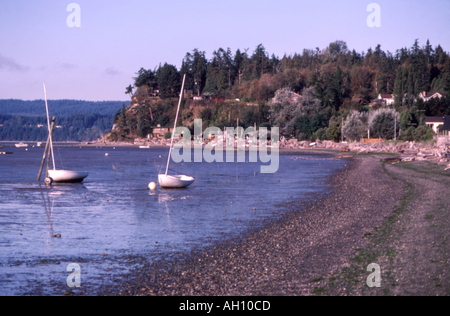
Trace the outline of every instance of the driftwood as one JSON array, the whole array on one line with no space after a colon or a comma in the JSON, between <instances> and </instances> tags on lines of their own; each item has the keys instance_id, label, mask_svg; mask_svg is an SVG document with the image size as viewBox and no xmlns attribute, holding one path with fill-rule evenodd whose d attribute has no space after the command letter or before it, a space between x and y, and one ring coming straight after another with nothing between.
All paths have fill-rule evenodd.
<instances>
[{"instance_id":1,"label":"driftwood","mask_svg":"<svg viewBox=\"0 0 450 316\"><path fill-rule=\"evenodd\" d=\"M304 141L300 142L288 142L285 147L281 142L280 144L280 148L320 148L337 150L341 152L350 152L359 154L364 153L386 153L397 154L397 156L384 159L387 162L397 163L401 161L409 162L412 161L426 161L438 163L450 163L450 139L444 138L440 138L433 145L429 144L423 144L414 142L399 142L395 143L377 142L372 142L336 143L332 141L323 141L317 140L313 143ZM343 156L341 154L340 157L336 156L337 159Z\"/></svg>"},{"instance_id":2,"label":"driftwood","mask_svg":"<svg viewBox=\"0 0 450 316\"><path fill-rule=\"evenodd\" d=\"M383 159L383 161L388 162L398 162L402 161L402 159L398 157L394 157L396 158L387 158Z\"/></svg>"}]
</instances>

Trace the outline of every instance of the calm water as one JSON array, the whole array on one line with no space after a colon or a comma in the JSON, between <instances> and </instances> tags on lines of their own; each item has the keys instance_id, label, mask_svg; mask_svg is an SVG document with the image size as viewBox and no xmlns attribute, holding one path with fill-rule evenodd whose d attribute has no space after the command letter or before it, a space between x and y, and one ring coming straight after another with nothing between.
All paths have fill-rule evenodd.
<instances>
[{"instance_id":1,"label":"calm water","mask_svg":"<svg viewBox=\"0 0 450 316\"><path fill-rule=\"evenodd\" d=\"M0 295L22 295L32 293L47 295L60 295L67 289L66 280L70 273L66 271L67 265L72 262L80 264L82 287L94 287L108 282L135 267L127 258L134 256L143 256L151 261L174 252L184 252L235 236L269 218L282 215L285 210L279 204L309 193L326 189L325 177L345 164L345 160L331 160L326 157L310 156L306 160L294 155L281 155L278 172L271 174L260 174L260 163L171 163L171 168L195 177L196 181L186 189L171 190L158 188L154 192L147 189L149 182L157 182L157 174L165 169L168 149L89 148L55 147L55 160L58 168L88 171L89 175L82 184L53 185L49 187L36 180L43 153L43 148L26 148L4 147L0 151L13 151L12 155L0 155ZM60 233L61 238L51 237Z\"/></svg>"}]
</instances>

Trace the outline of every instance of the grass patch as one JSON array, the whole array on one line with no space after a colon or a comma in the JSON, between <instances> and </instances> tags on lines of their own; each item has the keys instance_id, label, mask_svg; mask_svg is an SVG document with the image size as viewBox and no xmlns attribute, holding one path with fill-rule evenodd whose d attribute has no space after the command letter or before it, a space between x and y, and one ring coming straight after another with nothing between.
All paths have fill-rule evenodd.
<instances>
[{"instance_id":1,"label":"grass patch","mask_svg":"<svg viewBox=\"0 0 450 316\"><path fill-rule=\"evenodd\" d=\"M310 292L313 294L320 295L324 294L325 290L323 287L317 287L312 291Z\"/></svg>"},{"instance_id":2,"label":"grass patch","mask_svg":"<svg viewBox=\"0 0 450 316\"><path fill-rule=\"evenodd\" d=\"M323 280L323 277L319 277L319 278L314 279L310 282L314 283L319 282Z\"/></svg>"},{"instance_id":3,"label":"grass patch","mask_svg":"<svg viewBox=\"0 0 450 316\"><path fill-rule=\"evenodd\" d=\"M377 263L381 257L387 258L391 261L395 257L396 253L393 247L388 246L389 242L396 233L395 225L400 215L405 212L407 206L415 197L414 193L415 189L413 185L402 179L396 177L386 169L386 162L381 161L383 172L389 176L394 180L400 181L405 187L405 192L399 201L399 205L393 209L391 214L385 218L382 224L378 227L374 227L374 233L363 237L371 239L371 245L363 249L354 249L358 254L350 259L353 263L351 266L342 270L337 279L329 280L328 286L341 286L346 288L347 293L351 294L356 287L360 288L363 283L363 291L373 291L374 289L367 287L365 280L369 273L366 269L370 263ZM395 285L394 277L385 271L382 278L384 284L390 284ZM379 293L383 295L389 295L390 291L389 288L383 288Z\"/></svg>"},{"instance_id":4,"label":"grass patch","mask_svg":"<svg viewBox=\"0 0 450 316\"><path fill-rule=\"evenodd\" d=\"M400 167L404 169L411 170L415 172L428 175L432 174L441 176L450 177L450 173L444 171L444 166L439 164L427 161L419 161L417 162L402 162L398 164L398 167Z\"/></svg>"},{"instance_id":5,"label":"grass patch","mask_svg":"<svg viewBox=\"0 0 450 316\"><path fill-rule=\"evenodd\" d=\"M398 225L402 217L409 218L405 214L408 210L409 205L418 197L417 193L421 188L417 186L412 181L408 180L411 177L427 178L438 183L450 184L450 173L446 173L443 169L442 165L425 161L415 162L401 162L392 167L390 162L380 160L382 171L392 179L397 181L404 189L396 207L395 206L391 212L378 227L374 227L373 234L363 236L370 240L370 245L363 249L354 249L356 255L350 259L351 263L350 267L344 268L340 272L335 274L336 277L328 280L325 291L337 288L345 289L345 291L349 296L355 293L364 294L390 295L393 289L399 285L396 280L393 272L393 266L397 253L393 244L403 233ZM382 277L382 288L377 290L366 286L365 281L370 272L366 271L367 266L371 263L378 263L381 265ZM395 172L391 172L389 168L397 168L410 170L415 173L404 178L402 175L397 176ZM424 216L424 220L435 220L438 215L428 214ZM444 207L436 212L448 209ZM438 227L431 222L431 227Z\"/></svg>"}]
</instances>

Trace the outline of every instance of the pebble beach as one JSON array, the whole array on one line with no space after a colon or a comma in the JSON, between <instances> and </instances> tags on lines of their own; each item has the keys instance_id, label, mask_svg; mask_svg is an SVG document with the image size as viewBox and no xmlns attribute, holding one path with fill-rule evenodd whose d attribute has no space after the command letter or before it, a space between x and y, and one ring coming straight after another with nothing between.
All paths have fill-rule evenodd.
<instances>
[{"instance_id":1,"label":"pebble beach","mask_svg":"<svg viewBox=\"0 0 450 316\"><path fill-rule=\"evenodd\" d=\"M152 263L141 262L141 267L117 280L114 285L105 286L98 291L98 295L149 296L303 296L317 295L338 296L405 295L446 295L450 294L449 261L450 247L447 241L449 226L449 198L446 192L450 183L450 174L444 171L441 165L425 161L403 162L387 162L382 158L389 157L378 154L363 154L349 159L346 167L330 177L330 190L322 195L300 200L289 201L290 212L281 218L232 240L165 260ZM367 281L369 273L366 268L371 263L377 263L381 269L381 286L369 287Z\"/></svg>"}]
</instances>

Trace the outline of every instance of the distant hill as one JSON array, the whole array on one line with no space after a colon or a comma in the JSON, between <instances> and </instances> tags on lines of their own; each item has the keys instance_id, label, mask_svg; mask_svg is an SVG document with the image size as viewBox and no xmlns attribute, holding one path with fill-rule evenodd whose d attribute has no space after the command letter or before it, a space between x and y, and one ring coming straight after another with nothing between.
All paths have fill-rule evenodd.
<instances>
[{"instance_id":1,"label":"distant hill","mask_svg":"<svg viewBox=\"0 0 450 316\"><path fill-rule=\"evenodd\" d=\"M49 112L50 117L55 116L57 128L55 128L54 136L54 140L59 141L90 141L100 138L112 129L114 116L118 111L122 109L122 105L128 106L130 102L120 101L99 101L65 100L48 100ZM44 100L38 100L28 101L13 99L0 99L0 141L45 141L47 137L48 133L46 128L47 124L45 102Z\"/></svg>"},{"instance_id":2,"label":"distant hill","mask_svg":"<svg viewBox=\"0 0 450 316\"><path fill-rule=\"evenodd\" d=\"M94 101L72 100L62 99L64 100L48 100L49 112L50 116L68 116L74 114L88 114L93 113L105 115L113 115L121 108L123 103L127 107L130 102L124 101ZM45 101L43 100L35 100L29 101L14 99L0 99L0 113L3 114L19 115L24 116L46 116Z\"/></svg>"}]
</instances>

